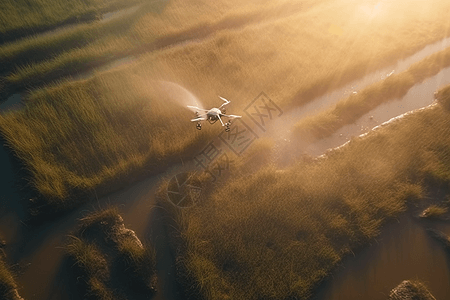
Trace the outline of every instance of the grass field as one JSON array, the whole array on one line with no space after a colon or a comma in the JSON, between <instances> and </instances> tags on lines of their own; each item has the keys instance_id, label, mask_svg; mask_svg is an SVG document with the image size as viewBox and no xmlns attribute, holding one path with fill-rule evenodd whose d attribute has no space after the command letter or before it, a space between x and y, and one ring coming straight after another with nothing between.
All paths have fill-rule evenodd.
<instances>
[{"instance_id":1,"label":"grass field","mask_svg":"<svg viewBox=\"0 0 450 300\"><path fill-rule=\"evenodd\" d=\"M439 104L432 107L404 117L372 132L363 138L354 139L346 146L330 153L324 158L308 162L300 162L283 171L277 171L270 165L250 173L240 172L239 166L227 181L212 190L201 204L188 210L170 210L179 227L184 249L179 259L181 274L179 279L187 284L192 299L308 299L316 287L344 257L364 245L378 234L382 224L406 209L408 202L421 201L426 195L428 187L437 185L448 187L450 183L450 168L448 151L450 147L449 86L438 93ZM267 147L259 147L260 156L267 151ZM163 205L170 206L161 199Z\"/></svg>"},{"instance_id":2,"label":"grass field","mask_svg":"<svg viewBox=\"0 0 450 300\"><path fill-rule=\"evenodd\" d=\"M0 44L28 35L41 32L61 25L86 21L92 21L100 17L101 13L126 7L138 3L138 0L127 1L121 0L53 0L49 1L39 0L5 0L0 3L0 40Z\"/></svg>"},{"instance_id":3,"label":"grass field","mask_svg":"<svg viewBox=\"0 0 450 300\"><path fill-rule=\"evenodd\" d=\"M124 299L138 295L151 295L155 292L156 282L156 255L152 246L142 244L132 231L125 228L121 217L117 208L113 207L94 212L81 219L79 227L74 235L70 236L70 241L66 246L68 256L73 260L78 280L77 280L87 299L99 299L103 300Z\"/></svg>"},{"instance_id":4,"label":"grass field","mask_svg":"<svg viewBox=\"0 0 450 300\"><path fill-rule=\"evenodd\" d=\"M170 162L180 162L181 158L192 155L194 148L211 137L214 131L207 127L201 133L194 129L189 120L192 116L191 112L170 99L167 95L161 95L154 89L155 83L130 72L111 72L83 82L65 83L57 87L41 90L32 94L25 109L13 113L0 116L2 132L17 157L24 162L31 175L32 180L31 185L43 198L46 204L51 204L55 209L71 207L85 198L73 197L80 192L84 193L96 191L97 195L119 188L147 174L153 174L165 168Z\"/></svg>"},{"instance_id":5,"label":"grass field","mask_svg":"<svg viewBox=\"0 0 450 300\"><path fill-rule=\"evenodd\" d=\"M61 82L52 87L31 93L26 99L27 107L22 111L0 116L0 129L12 150L23 162L31 175L30 183L46 200L58 207L72 207L75 203L66 199L79 191L83 192L96 190L100 195L134 180L142 173L151 173L170 161L178 160L180 156L189 156L189 151L208 139L214 132L200 134L194 130L188 130L190 114L174 104L167 104L167 95L157 95L154 81L163 80L175 82L189 89L207 106L216 106L218 93L233 101L233 110L237 113L263 90L268 94L284 109L305 103L333 88L407 55L429 43L447 35L448 20L440 14L450 3L436 0L433 5L417 2L404 12L399 5L385 3L378 8L370 1L362 5L350 0L345 1L298 2L292 3L285 1L264 6L251 2L239 4L234 1L225 1L206 4L201 1L183 2L172 1L161 11L129 16L116 20L109 25L86 25L43 44L42 48L34 48L40 39L26 40L29 44L4 52L19 61L32 55L24 54L35 49L39 62L16 66L17 70L8 76L6 81L25 86L49 80L100 62L101 58L111 57L125 49L151 44L155 41L178 42L181 36L188 39L203 38L202 42L182 45L145 54L133 64L105 74L94 74L92 79L73 82ZM71 43L94 32L94 37L83 46L65 50L50 58L45 55L62 46L60 38ZM97 39L97 36L124 24L126 29ZM330 16L335 16L333 23L329 22Z\"/></svg>"},{"instance_id":6,"label":"grass field","mask_svg":"<svg viewBox=\"0 0 450 300\"><path fill-rule=\"evenodd\" d=\"M240 81L258 91L265 88L267 93L273 93L288 104L295 105L309 101L314 97L374 70L393 63L398 59L409 55L423 47L448 35L448 20L438 12L448 10L450 3L438 0L427 3L417 1L405 11L399 3L384 3L378 6L376 1L368 1L363 4L357 1L284 1L262 5L257 0L243 3L229 0L212 3L193 1L171 1L162 11L149 4L139 12L115 21L111 24L97 24L61 33L56 36L28 40L0 48L0 60L14 62L15 69L5 76L3 85L17 87L31 87L50 82L59 76L73 74L126 55L143 53L187 40L207 39L205 43L192 47L183 47L177 51L182 65L190 73L182 76L197 77L202 63L214 62L210 67L216 84L231 77L235 84ZM36 55L24 55L39 47L43 50ZM118 24L124 24L123 28L117 30ZM63 40L72 41L61 46Z\"/></svg>"}]
</instances>

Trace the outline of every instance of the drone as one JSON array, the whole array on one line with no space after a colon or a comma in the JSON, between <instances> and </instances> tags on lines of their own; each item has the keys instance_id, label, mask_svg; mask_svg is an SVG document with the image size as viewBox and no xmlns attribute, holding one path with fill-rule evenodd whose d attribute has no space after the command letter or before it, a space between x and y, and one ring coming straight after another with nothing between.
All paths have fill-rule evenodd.
<instances>
[{"instance_id":1,"label":"drone","mask_svg":"<svg viewBox=\"0 0 450 300\"><path fill-rule=\"evenodd\" d=\"M195 110L196 118L190 120L193 122L197 122L196 127L200 131L202 127L201 121L207 121L211 124L217 123L218 119L224 128L225 126L225 131L229 133L232 119L240 118L243 116L233 115L227 115L226 112L225 106L231 102L226 99L219 96L224 102L219 108L213 108L209 110L203 109L193 106L186 106L189 108ZM227 117L228 120L225 124L220 117Z\"/></svg>"}]
</instances>

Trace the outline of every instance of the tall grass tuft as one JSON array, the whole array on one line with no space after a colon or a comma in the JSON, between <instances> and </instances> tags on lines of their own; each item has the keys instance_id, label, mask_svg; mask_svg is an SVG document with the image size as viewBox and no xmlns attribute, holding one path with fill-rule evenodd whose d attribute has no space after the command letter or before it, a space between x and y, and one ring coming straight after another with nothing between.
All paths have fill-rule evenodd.
<instances>
[{"instance_id":1,"label":"tall grass tuft","mask_svg":"<svg viewBox=\"0 0 450 300\"><path fill-rule=\"evenodd\" d=\"M0 297L1 299L10 300L21 300L20 296L18 295L17 290L18 287L13 274L11 272L9 268L5 262L2 253L0 253Z\"/></svg>"},{"instance_id":2,"label":"tall grass tuft","mask_svg":"<svg viewBox=\"0 0 450 300\"><path fill-rule=\"evenodd\" d=\"M154 248L150 245L143 245L132 230L126 229L116 207L111 207L91 213L80 220L80 224L74 235L70 236L66 249L68 256L74 261L75 271L81 279L81 288L88 299L119 299L144 295L150 296L154 293L156 284L156 257Z\"/></svg>"}]
</instances>

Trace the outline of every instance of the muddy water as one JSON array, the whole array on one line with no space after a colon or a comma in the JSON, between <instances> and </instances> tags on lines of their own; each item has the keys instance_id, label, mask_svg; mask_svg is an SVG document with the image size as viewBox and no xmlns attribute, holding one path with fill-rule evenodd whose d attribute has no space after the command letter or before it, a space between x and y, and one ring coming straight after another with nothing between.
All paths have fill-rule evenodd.
<instances>
[{"instance_id":1,"label":"muddy water","mask_svg":"<svg viewBox=\"0 0 450 300\"><path fill-rule=\"evenodd\" d=\"M450 235L450 224L440 223L432 223L428 224L404 214L400 219L387 224L383 229L381 235L369 246L358 252L356 256L345 259L342 264L333 274L331 278L321 286L314 300L351 300L355 299L376 300L386 300L391 289L406 279L418 279L425 283L434 296L439 300L450 299L450 256L439 243L428 235L424 229L431 227Z\"/></svg>"},{"instance_id":2,"label":"muddy water","mask_svg":"<svg viewBox=\"0 0 450 300\"><path fill-rule=\"evenodd\" d=\"M24 106L24 103L22 101L22 95L18 94L14 94L8 98L7 99L6 101L0 103L0 113L4 113L10 111L20 109Z\"/></svg>"},{"instance_id":3,"label":"muddy water","mask_svg":"<svg viewBox=\"0 0 450 300\"><path fill-rule=\"evenodd\" d=\"M6 190L5 199L0 199L5 205L0 206L0 234L7 242L6 251L8 262L17 272L17 279L20 295L26 299L71 299L76 292L75 279L69 276L70 268L64 259L65 255L63 246L66 241L67 235L76 228L77 220L91 211L111 205L118 205L126 227L134 230L142 242L149 242L157 248L158 294L152 299L182 299L175 278L174 258L170 250L164 229L160 208L156 207L155 192L162 178L169 178L181 172L193 169L192 165L187 163L182 165L175 165L159 175L150 177L139 182L130 187L119 191L84 205L59 219L49 222L36 228L26 225L26 217L25 210L20 204L24 197L20 192L14 189L14 179L0 182L2 191ZM12 161L2 146L0 152L0 164L8 168L1 170L11 174L16 173ZM76 297L72 299L82 299Z\"/></svg>"}]
</instances>

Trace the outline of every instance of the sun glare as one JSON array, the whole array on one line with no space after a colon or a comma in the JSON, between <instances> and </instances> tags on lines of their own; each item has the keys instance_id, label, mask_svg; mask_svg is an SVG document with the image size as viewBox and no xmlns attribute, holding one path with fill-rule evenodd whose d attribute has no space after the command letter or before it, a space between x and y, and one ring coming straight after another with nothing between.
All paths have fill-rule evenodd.
<instances>
[{"instance_id":1,"label":"sun glare","mask_svg":"<svg viewBox=\"0 0 450 300\"><path fill-rule=\"evenodd\" d=\"M385 5L381 2L383 1L380 1L374 4L361 4L359 8L359 13L362 17L371 19L376 17L381 14L384 10L385 9Z\"/></svg>"}]
</instances>

